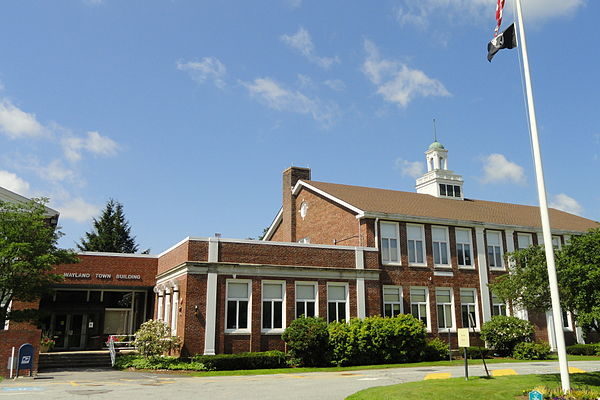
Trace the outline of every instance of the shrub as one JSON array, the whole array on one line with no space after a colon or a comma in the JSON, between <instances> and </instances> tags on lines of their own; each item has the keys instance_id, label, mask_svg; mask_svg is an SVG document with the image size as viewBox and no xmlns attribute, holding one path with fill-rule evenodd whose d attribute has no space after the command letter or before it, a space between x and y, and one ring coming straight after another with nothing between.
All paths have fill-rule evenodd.
<instances>
[{"instance_id":1,"label":"shrub","mask_svg":"<svg viewBox=\"0 0 600 400\"><path fill-rule=\"evenodd\" d=\"M326 366L330 358L329 343L329 333L327 323L323 318L298 318L293 321L283 333L282 338L286 343L289 356L293 365L304 366Z\"/></svg>"},{"instance_id":2,"label":"shrub","mask_svg":"<svg viewBox=\"0 0 600 400\"><path fill-rule=\"evenodd\" d=\"M156 320L150 320L143 323L135 335L134 345L140 354L146 358L159 356L176 348L179 344L179 338L171 336L170 329L164 322Z\"/></svg>"},{"instance_id":3,"label":"shrub","mask_svg":"<svg viewBox=\"0 0 600 400\"><path fill-rule=\"evenodd\" d=\"M511 355L515 345L521 342L530 342L534 331L533 326L529 321L522 320L516 317L510 316L494 316L491 320L484 323L481 329L481 339L489 343L500 355Z\"/></svg>"},{"instance_id":4,"label":"shrub","mask_svg":"<svg viewBox=\"0 0 600 400\"><path fill-rule=\"evenodd\" d=\"M550 346L546 343L540 343L522 342L515 345L512 356L516 359L525 360L542 360L547 359L550 352Z\"/></svg>"},{"instance_id":5,"label":"shrub","mask_svg":"<svg viewBox=\"0 0 600 400\"><path fill-rule=\"evenodd\" d=\"M209 370L232 370L255 369L263 369L282 368L287 367L286 356L282 351L276 351L258 352L251 352L235 354L201 355L192 356L192 361L203 364Z\"/></svg>"},{"instance_id":6,"label":"shrub","mask_svg":"<svg viewBox=\"0 0 600 400\"><path fill-rule=\"evenodd\" d=\"M419 359L425 345L425 328L422 322L410 315L403 314L393 318L371 317L363 319L354 319L347 323L333 323L329 325L330 344L333 363L337 365L360 365L415 361Z\"/></svg>"},{"instance_id":7,"label":"shrub","mask_svg":"<svg viewBox=\"0 0 600 400\"><path fill-rule=\"evenodd\" d=\"M565 351L569 354L576 355L600 355L600 344L574 344L576 345L567 346Z\"/></svg>"},{"instance_id":8,"label":"shrub","mask_svg":"<svg viewBox=\"0 0 600 400\"><path fill-rule=\"evenodd\" d=\"M140 369L163 370L187 370L202 371L207 369L202 363L194 362L188 362L176 357L146 357L134 355L125 355L116 357L115 367L119 369L133 368Z\"/></svg>"},{"instance_id":9,"label":"shrub","mask_svg":"<svg viewBox=\"0 0 600 400\"><path fill-rule=\"evenodd\" d=\"M492 355L494 351L493 349L489 349L484 347L476 346L471 346L467 348L467 358L470 359L481 359L483 354L483 358L487 359L492 358Z\"/></svg>"},{"instance_id":10,"label":"shrub","mask_svg":"<svg viewBox=\"0 0 600 400\"><path fill-rule=\"evenodd\" d=\"M438 338L433 338L435 339L427 340L422 352L421 356L421 360L426 361L435 361L448 359L449 355L449 345L445 342Z\"/></svg>"},{"instance_id":11,"label":"shrub","mask_svg":"<svg viewBox=\"0 0 600 400\"><path fill-rule=\"evenodd\" d=\"M595 400L600 398L600 391L594 389L584 388L583 389L577 388L572 388L566 395L563 391L561 387L552 387L539 386L533 389L539 391L544 397L544 399L565 400ZM527 396L530 390L526 390L528 391L523 391L523 395Z\"/></svg>"}]
</instances>

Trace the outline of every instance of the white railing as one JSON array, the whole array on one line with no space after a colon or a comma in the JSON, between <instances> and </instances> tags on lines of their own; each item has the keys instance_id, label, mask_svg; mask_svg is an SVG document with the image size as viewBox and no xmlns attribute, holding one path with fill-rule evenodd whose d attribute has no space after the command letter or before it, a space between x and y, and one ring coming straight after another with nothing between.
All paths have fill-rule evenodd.
<instances>
[{"instance_id":1,"label":"white railing","mask_svg":"<svg viewBox=\"0 0 600 400\"><path fill-rule=\"evenodd\" d=\"M110 355L111 361L111 366L113 366L114 367L116 359L116 352L114 344L114 338L111 336L110 335L108 342L108 347Z\"/></svg>"},{"instance_id":2,"label":"white railing","mask_svg":"<svg viewBox=\"0 0 600 400\"><path fill-rule=\"evenodd\" d=\"M134 343L135 335L110 335L107 344L108 349L110 354L112 367L114 366L116 358L116 353L119 349L124 348L135 349Z\"/></svg>"}]
</instances>

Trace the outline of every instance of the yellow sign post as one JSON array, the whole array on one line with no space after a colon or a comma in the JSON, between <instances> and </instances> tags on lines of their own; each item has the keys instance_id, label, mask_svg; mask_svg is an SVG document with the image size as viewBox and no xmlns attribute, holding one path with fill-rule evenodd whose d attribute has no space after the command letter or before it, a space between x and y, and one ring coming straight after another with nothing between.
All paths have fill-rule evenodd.
<instances>
[{"instance_id":1,"label":"yellow sign post","mask_svg":"<svg viewBox=\"0 0 600 400\"><path fill-rule=\"evenodd\" d=\"M465 373L465 379L468 380L468 358L467 349L470 345L469 329L467 328L459 328L457 329L458 339L458 346L464 348Z\"/></svg>"}]
</instances>

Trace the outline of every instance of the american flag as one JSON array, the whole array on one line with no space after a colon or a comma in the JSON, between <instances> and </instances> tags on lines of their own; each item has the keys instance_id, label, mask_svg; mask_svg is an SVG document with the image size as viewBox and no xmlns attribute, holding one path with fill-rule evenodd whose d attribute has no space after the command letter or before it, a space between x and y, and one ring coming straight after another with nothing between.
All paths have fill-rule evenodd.
<instances>
[{"instance_id":1,"label":"american flag","mask_svg":"<svg viewBox=\"0 0 600 400\"><path fill-rule=\"evenodd\" d=\"M497 36L501 25L503 13L503 9L505 4L505 0L497 0L496 14L496 18L497 24L494 33L494 37L496 37Z\"/></svg>"}]
</instances>

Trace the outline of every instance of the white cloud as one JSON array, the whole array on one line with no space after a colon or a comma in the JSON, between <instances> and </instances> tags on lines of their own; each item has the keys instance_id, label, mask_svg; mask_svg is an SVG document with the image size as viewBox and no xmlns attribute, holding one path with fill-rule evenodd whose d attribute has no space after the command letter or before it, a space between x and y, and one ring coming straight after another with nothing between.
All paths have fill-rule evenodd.
<instances>
[{"instance_id":1,"label":"white cloud","mask_svg":"<svg viewBox=\"0 0 600 400\"><path fill-rule=\"evenodd\" d=\"M45 129L37 120L35 114L25 112L15 106L7 99L2 99L0 102L0 132L13 139L28 137L37 137L45 135Z\"/></svg>"},{"instance_id":2,"label":"white cloud","mask_svg":"<svg viewBox=\"0 0 600 400\"><path fill-rule=\"evenodd\" d=\"M61 160L56 159L51 162L47 165L37 169L37 173L44 179L52 182L56 182L68 180L72 180L76 177L74 171L64 166Z\"/></svg>"},{"instance_id":3,"label":"white cloud","mask_svg":"<svg viewBox=\"0 0 600 400\"><path fill-rule=\"evenodd\" d=\"M215 57L205 57L200 61L183 62L179 61L177 63L177 69L188 73L193 80L202 85L206 80L212 80L216 87L223 89L226 85L223 79L226 74L226 67L220 60Z\"/></svg>"},{"instance_id":4,"label":"white cloud","mask_svg":"<svg viewBox=\"0 0 600 400\"><path fill-rule=\"evenodd\" d=\"M330 68L333 64L341 62L338 57L320 57L315 54L315 47L308 31L301 27L294 35L288 35L284 34L280 38L283 42L300 53L309 60L322 68L326 69Z\"/></svg>"},{"instance_id":5,"label":"white cloud","mask_svg":"<svg viewBox=\"0 0 600 400\"><path fill-rule=\"evenodd\" d=\"M313 89L315 86L313 80L309 76L302 74L297 74L298 83L300 87Z\"/></svg>"},{"instance_id":6,"label":"white cloud","mask_svg":"<svg viewBox=\"0 0 600 400\"><path fill-rule=\"evenodd\" d=\"M492 29L495 22L494 15L496 2L488 0L402 0L395 11L397 21L403 25L412 25L422 28L427 27L434 16L444 16L455 21L466 21L470 22L477 21L488 21ZM571 15L586 4L586 0L529 0L523 3L523 11L526 18L537 20L543 20ZM506 2L505 11L505 20L511 19L512 9L512 2Z\"/></svg>"},{"instance_id":7,"label":"white cloud","mask_svg":"<svg viewBox=\"0 0 600 400\"><path fill-rule=\"evenodd\" d=\"M78 137L72 136L63 138L62 143L63 150L66 158L71 161L79 161L82 157L82 151L86 151L95 155L110 156L116 154L119 149L119 145L111 139L102 135L94 131L87 132L86 137Z\"/></svg>"},{"instance_id":8,"label":"white cloud","mask_svg":"<svg viewBox=\"0 0 600 400\"><path fill-rule=\"evenodd\" d=\"M23 196L28 196L30 186L29 183L19 177L15 174L4 170L0 170L0 187L2 187Z\"/></svg>"},{"instance_id":9,"label":"white cloud","mask_svg":"<svg viewBox=\"0 0 600 400\"><path fill-rule=\"evenodd\" d=\"M484 176L482 180L483 183L496 183L507 182L520 184L524 184L526 179L525 178L524 169L516 163L507 160L503 154L491 154L483 158L484 166L483 164Z\"/></svg>"},{"instance_id":10,"label":"white cloud","mask_svg":"<svg viewBox=\"0 0 600 400\"><path fill-rule=\"evenodd\" d=\"M338 79L335 79L331 80L325 80L323 83L331 89L337 91L343 91L346 87L344 82L342 80Z\"/></svg>"},{"instance_id":11,"label":"white cloud","mask_svg":"<svg viewBox=\"0 0 600 400\"><path fill-rule=\"evenodd\" d=\"M415 97L446 96L450 96L450 94L441 82L435 79L429 78L423 71L416 69L411 69L405 64L396 61L381 59L378 49L372 41L365 40L364 45L367 55L362 67L363 72L371 82L377 86L377 93L381 95L386 101L397 104L400 107L406 107Z\"/></svg>"},{"instance_id":12,"label":"white cloud","mask_svg":"<svg viewBox=\"0 0 600 400\"><path fill-rule=\"evenodd\" d=\"M311 115L313 119L317 121L326 127L331 126L338 114L338 106L334 103L325 103L316 98L310 98L298 91L288 90L275 81L269 78L257 78L252 82L241 82L249 91L251 95L257 98L271 108L280 111L285 111Z\"/></svg>"},{"instance_id":13,"label":"white cloud","mask_svg":"<svg viewBox=\"0 0 600 400\"><path fill-rule=\"evenodd\" d=\"M573 198L563 193L561 193L552 197L551 201L549 203L550 207L570 213L580 215L583 211L583 207Z\"/></svg>"},{"instance_id":14,"label":"white cloud","mask_svg":"<svg viewBox=\"0 0 600 400\"><path fill-rule=\"evenodd\" d=\"M99 214L100 210L99 206L88 203L84 200L80 198L76 198L68 201L59 206L56 207L59 212L61 218L73 220L77 222L82 223L90 221L93 217Z\"/></svg>"},{"instance_id":15,"label":"white cloud","mask_svg":"<svg viewBox=\"0 0 600 400\"><path fill-rule=\"evenodd\" d=\"M415 179L423 175L425 171L423 163L418 161L410 161L399 158L395 162L396 168L400 170L402 175L411 177Z\"/></svg>"}]
</instances>

